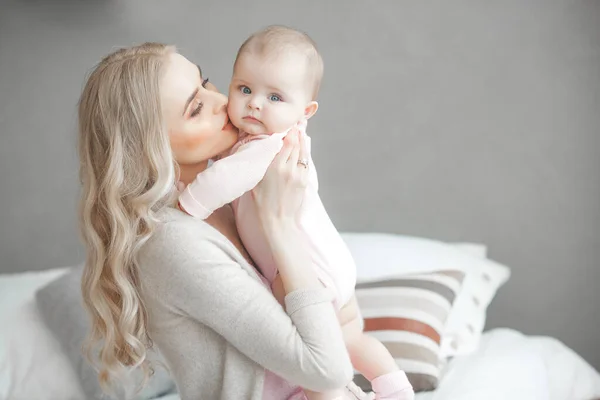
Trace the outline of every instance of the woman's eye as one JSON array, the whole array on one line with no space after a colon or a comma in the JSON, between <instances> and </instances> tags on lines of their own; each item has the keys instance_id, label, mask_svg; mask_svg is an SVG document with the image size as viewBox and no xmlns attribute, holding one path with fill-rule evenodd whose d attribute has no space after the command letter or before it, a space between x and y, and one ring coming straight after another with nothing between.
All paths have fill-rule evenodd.
<instances>
[{"instance_id":1,"label":"woman's eye","mask_svg":"<svg viewBox=\"0 0 600 400\"><path fill-rule=\"evenodd\" d=\"M274 102L278 102L282 100L280 96L274 94L270 96L269 99Z\"/></svg>"},{"instance_id":2,"label":"woman's eye","mask_svg":"<svg viewBox=\"0 0 600 400\"><path fill-rule=\"evenodd\" d=\"M201 102L199 102L197 106L191 113L191 117L193 117L197 116L200 112L203 106L203 103Z\"/></svg>"},{"instance_id":3,"label":"woman's eye","mask_svg":"<svg viewBox=\"0 0 600 400\"><path fill-rule=\"evenodd\" d=\"M251 90L246 86L242 86L241 89L242 93L247 94L251 94Z\"/></svg>"},{"instance_id":4,"label":"woman's eye","mask_svg":"<svg viewBox=\"0 0 600 400\"><path fill-rule=\"evenodd\" d=\"M206 88L207 83L209 82L209 78L208 77L206 78L202 81L202 87Z\"/></svg>"}]
</instances>

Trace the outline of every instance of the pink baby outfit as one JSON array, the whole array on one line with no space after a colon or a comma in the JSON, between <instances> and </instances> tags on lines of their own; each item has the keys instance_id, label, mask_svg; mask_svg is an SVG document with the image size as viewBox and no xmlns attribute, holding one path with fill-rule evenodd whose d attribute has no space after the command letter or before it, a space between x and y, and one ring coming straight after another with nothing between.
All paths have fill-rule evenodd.
<instances>
[{"instance_id":1,"label":"pink baby outfit","mask_svg":"<svg viewBox=\"0 0 600 400\"><path fill-rule=\"evenodd\" d=\"M239 234L248 252L268 281L272 283L277 273L277 268L265 238L261 231L255 206L250 192L263 178L267 169L282 146L285 132L268 135L252 136L242 133L238 142L233 148L230 155L215 162L198 176L181 194L179 200L183 209L193 216L205 219L215 210L228 203L232 204ZM352 257L345 243L330 219L318 194L318 180L314 164L309 156L309 181L298 219L298 223L303 233L313 267L321 283L332 292L334 305L339 309L352 298L356 282L356 268ZM298 124L310 152L310 139L306 134L306 121Z\"/></svg>"}]
</instances>

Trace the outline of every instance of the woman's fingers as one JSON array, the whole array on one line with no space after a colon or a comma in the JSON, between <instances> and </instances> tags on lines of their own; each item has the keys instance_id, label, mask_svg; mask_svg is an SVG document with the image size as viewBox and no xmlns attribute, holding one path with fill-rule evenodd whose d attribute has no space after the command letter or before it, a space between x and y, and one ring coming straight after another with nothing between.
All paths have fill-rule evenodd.
<instances>
[{"instance_id":1,"label":"woman's fingers","mask_svg":"<svg viewBox=\"0 0 600 400\"><path fill-rule=\"evenodd\" d=\"M300 133L299 144L299 158L297 167L301 170L299 172L300 180L299 178L301 186L306 186L308 181L308 176L309 160L310 156L308 152L306 141L306 136L301 134Z\"/></svg>"},{"instance_id":2,"label":"woman's fingers","mask_svg":"<svg viewBox=\"0 0 600 400\"><path fill-rule=\"evenodd\" d=\"M286 163L290 156L294 147L290 141L289 135L287 135L283 140L283 145L281 149L273 161L279 165L283 165Z\"/></svg>"},{"instance_id":3,"label":"woman's fingers","mask_svg":"<svg viewBox=\"0 0 600 400\"><path fill-rule=\"evenodd\" d=\"M309 156L306 142L306 138L305 135L300 135L299 142L299 160L302 161L308 162L309 160ZM308 168L307 164L305 167Z\"/></svg>"},{"instance_id":4,"label":"woman's fingers","mask_svg":"<svg viewBox=\"0 0 600 400\"><path fill-rule=\"evenodd\" d=\"M262 181L251 191L256 201L261 218L274 215L281 216L296 216L304 199L308 173L306 167L300 163L300 155L303 147L302 143L304 134L292 131L284 138L283 146L269 167ZM304 154L308 153L304 144Z\"/></svg>"},{"instance_id":5,"label":"woman's fingers","mask_svg":"<svg viewBox=\"0 0 600 400\"><path fill-rule=\"evenodd\" d=\"M294 144L290 155L288 161L288 165L291 169L299 167L298 166L298 162L300 155L300 144L299 142L301 141L299 133L296 132L291 134L295 137Z\"/></svg>"}]
</instances>

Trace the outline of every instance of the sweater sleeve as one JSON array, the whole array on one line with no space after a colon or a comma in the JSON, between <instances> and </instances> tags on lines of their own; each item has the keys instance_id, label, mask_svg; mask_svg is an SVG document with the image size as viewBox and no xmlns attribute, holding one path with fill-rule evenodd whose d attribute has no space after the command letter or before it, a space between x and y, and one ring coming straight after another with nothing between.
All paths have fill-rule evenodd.
<instances>
[{"instance_id":1,"label":"sweater sleeve","mask_svg":"<svg viewBox=\"0 0 600 400\"><path fill-rule=\"evenodd\" d=\"M331 301L331 296L323 289L298 290L288 294L285 299L287 313L264 285L230 256L227 252L236 251L233 245L225 240L201 240L203 233L195 230L193 224L168 224L156 234L160 242L170 244L152 252L155 264L161 272L161 287L166 289L159 296L181 313L209 327L258 364L291 382L313 391L324 391L344 387L352 378L353 370L344 342L340 326ZM190 340L194 339L190 331Z\"/></svg>"}]
</instances>

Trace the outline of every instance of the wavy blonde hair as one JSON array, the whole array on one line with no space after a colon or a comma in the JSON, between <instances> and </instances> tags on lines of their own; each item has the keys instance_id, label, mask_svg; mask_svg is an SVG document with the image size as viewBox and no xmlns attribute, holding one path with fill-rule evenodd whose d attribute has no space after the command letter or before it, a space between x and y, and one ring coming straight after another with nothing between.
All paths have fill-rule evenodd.
<instances>
[{"instance_id":1,"label":"wavy blonde hair","mask_svg":"<svg viewBox=\"0 0 600 400\"><path fill-rule=\"evenodd\" d=\"M143 372L142 388L153 371L147 356L147 350L153 346L147 328L148 316L140 291L139 268L136 258L138 250L149 238L157 221L156 213L173 201L176 169L162 115L159 83L170 53L176 50L172 47L157 43L146 43L141 45L118 50L107 56L94 68L87 80L78 105L80 176L82 188L79 212L81 232L86 249L86 261L81 285L85 307L91 317L92 327L83 351L98 370L100 384L106 392L113 391L112 384L123 370L130 371L141 368Z\"/></svg>"}]
</instances>

